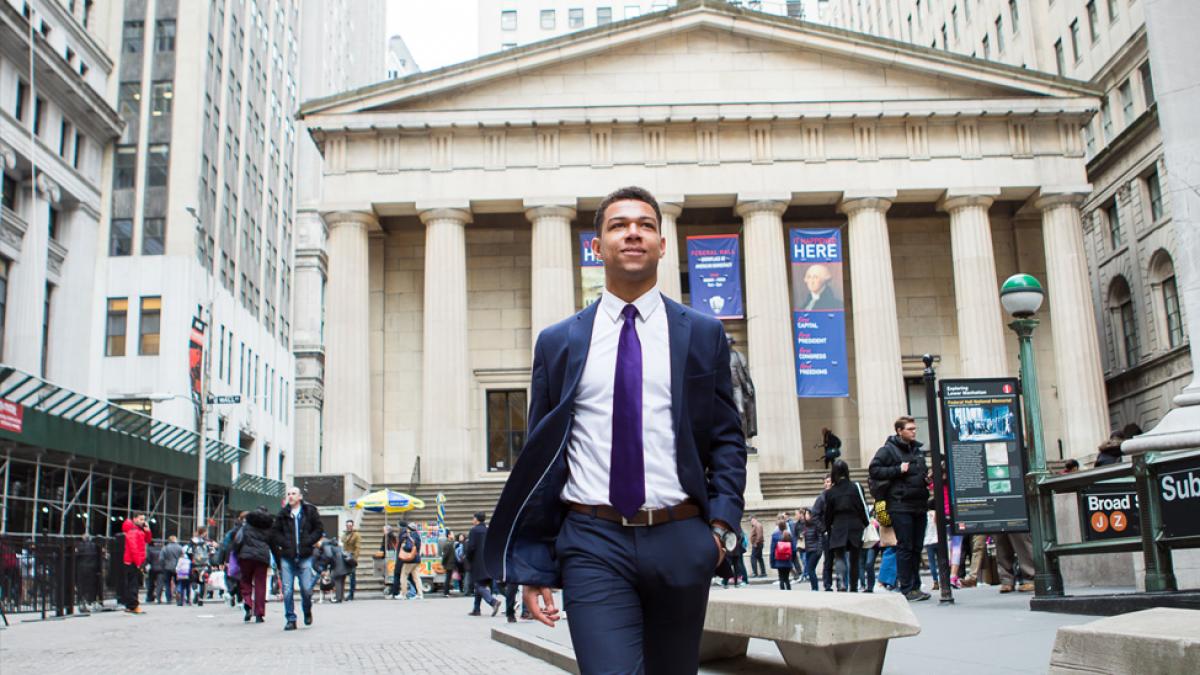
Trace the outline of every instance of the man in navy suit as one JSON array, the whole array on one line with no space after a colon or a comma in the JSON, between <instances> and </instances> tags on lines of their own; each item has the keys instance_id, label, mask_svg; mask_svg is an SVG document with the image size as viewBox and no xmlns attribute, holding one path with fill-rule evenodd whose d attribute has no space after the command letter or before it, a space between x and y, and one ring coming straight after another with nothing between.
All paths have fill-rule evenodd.
<instances>
[{"instance_id":1,"label":"man in navy suit","mask_svg":"<svg viewBox=\"0 0 1200 675\"><path fill-rule=\"evenodd\" d=\"M715 569L736 545L743 506L746 454L740 419L732 394L729 351L721 322L665 298L657 288L657 265L665 251L659 205L646 190L630 187L610 193L597 209L593 251L605 264L605 291L598 302L542 332L536 343L532 372L529 436L496 507L485 560L494 577L524 586L524 603L535 619L552 627L560 617L550 590L562 587L577 662L583 673L696 673L709 586Z\"/></svg>"}]
</instances>

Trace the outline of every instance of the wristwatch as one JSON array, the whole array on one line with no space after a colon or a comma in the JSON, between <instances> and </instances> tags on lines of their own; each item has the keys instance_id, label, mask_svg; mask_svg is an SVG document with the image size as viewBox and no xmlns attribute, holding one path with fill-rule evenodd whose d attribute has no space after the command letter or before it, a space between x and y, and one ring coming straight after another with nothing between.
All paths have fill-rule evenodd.
<instances>
[{"instance_id":1,"label":"wristwatch","mask_svg":"<svg viewBox=\"0 0 1200 675\"><path fill-rule=\"evenodd\" d=\"M718 524L713 524L711 529L713 533L717 538L727 553L733 551L737 545L737 535L732 531Z\"/></svg>"}]
</instances>

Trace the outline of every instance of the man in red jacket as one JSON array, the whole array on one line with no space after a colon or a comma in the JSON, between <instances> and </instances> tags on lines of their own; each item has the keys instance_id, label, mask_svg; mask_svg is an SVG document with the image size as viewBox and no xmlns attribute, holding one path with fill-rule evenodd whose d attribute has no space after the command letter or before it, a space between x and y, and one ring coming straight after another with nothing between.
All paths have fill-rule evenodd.
<instances>
[{"instance_id":1,"label":"man in red jacket","mask_svg":"<svg viewBox=\"0 0 1200 675\"><path fill-rule=\"evenodd\" d=\"M145 515L139 513L124 521L122 528L125 539L124 550L124 583L122 587L123 596L122 601L128 613L139 614L145 613L139 604L139 591L142 585L142 570L146 562L146 553L147 545L152 539L150 529L146 523Z\"/></svg>"}]
</instances>

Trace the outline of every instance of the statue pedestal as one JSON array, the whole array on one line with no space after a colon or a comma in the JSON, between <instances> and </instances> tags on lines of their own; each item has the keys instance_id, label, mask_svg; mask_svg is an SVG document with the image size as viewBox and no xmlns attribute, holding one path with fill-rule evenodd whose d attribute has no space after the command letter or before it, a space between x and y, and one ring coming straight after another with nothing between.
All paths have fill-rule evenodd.
<instances>
[{"instance_id":1,"label":"statue pedestal","mask_svg":"<svg viewBox=\"0 0 1200 675\"><path fill-rule=\"evenodd\" d=\"M759 464L759 456L756 448L747 445L746 483L744 493L744 498L746 505L746 511L756 510L762 506L764 499L761 488Z\"/></svg>"}]
</instances>

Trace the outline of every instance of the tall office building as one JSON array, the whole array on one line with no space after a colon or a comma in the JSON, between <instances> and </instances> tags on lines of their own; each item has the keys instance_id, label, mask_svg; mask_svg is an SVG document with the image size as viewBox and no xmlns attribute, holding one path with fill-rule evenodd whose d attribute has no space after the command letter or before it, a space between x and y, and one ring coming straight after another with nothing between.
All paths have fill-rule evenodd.
<instances>
[{"instance_id":1,"label":"tall office building","mask_svg":"<svg viewBox=\"0 0 1200 675\"><path fill-rule=\"evenodd\" d=\"M188 344L194 326L204 322L208 388L215 395L240 395L240 403L212 406L207 435L245 450L233 471L281 481L292 473L294 361L291 350L294 217L297 134L292 114L299 102L299 3L292 0L220 0L205 3L176 0L123 0L110 6L109 41L116 67L115 98L124 129L115 146L102 235L106 254L99 259L96 326L103 338L100 370L106 399L184 427L195 428Z\"/></svg>"},{"instance_id":2,"label":"tall office building","mask_svg":"<svg viewBox=\"0 0 1200 675\"><path fill-rule=\"evenodd\" d=\"M325 302L328 273L329 249L338 243L329 241L329 231L315 209L321 201L322 161L319 152L306 132L299 139L296 239L294 356L296 364L296 474L309 474L323 471L322 450L325 436L322 418L325 394ZM386 79L387 47L385 36L386 14L384 0L303 0L302 38L305 47L301 63L301 100L310 100L377 83Z\"/></svg>"},{"instance_id":3,"label":"tall office building","mask_svg":"<svg viewBox=\"0 0 1200 675\"><path fill-rule=\"evenodd\" d=\"M97 348L82 330L89 318L99 317L92 298L97 249L104 246L100 235L102 180L106 149L120 131L121 122L105 98L114 66L97 32L100 22L90 1L4 0L0 2L0 135L0 169L2 173L0 220L0 363L86 391L95 386L89 372L89 357Z\"/></svg>"},{"instance_id":4,"label":"tall office building","mask_svg":"<svg viewBox=\"0 0 1200 675\"><path fill-rule=\"evenodd\" d=\"M1163 198L1169 170L1164 158L1147 38L1144 1L1132 0L1058 0L1049 3L1029 0L830 0L818 15L832 25L933 49L950 51L1019 68L1035 69L1090 83L1101 102L1099 112L1082 129L1091 192L1082 207L1091 296L1096 311L1112 427L1135 423L1148 430L1166 414L1173 397L1187 385L1193 370L1174 261L1180 256L1169 201Z\"/></svg>"},{"instance_id":5,"label":"tall office building","mask_svg":"<svg viewBox=\"0 0 1200 675\"><path fill-rule=\"evenodd\" d=\"M392 79L403 77L419 72L420 68L401 35L393 35L388 40L387 68L386 77Z\"/></svg>"},{"instance_id":6,"label":"tall office building","mask_svg":"<svg viewBox=\"0 0 1200 675\"><path fill-rule=\"evenodd\" d=\"M664 11L676 5L675 0L541 0L534 2L527 0L478 0L478 20L479 54L486 54L554 37L575 31L602 26L651 13ZM805 6L811 4L813 0L728 0L729 4L767 13L798 18L805 17Z\"/></svg>"}]
</instances>

